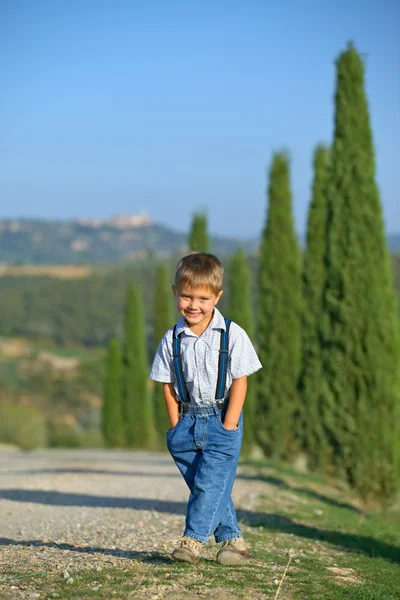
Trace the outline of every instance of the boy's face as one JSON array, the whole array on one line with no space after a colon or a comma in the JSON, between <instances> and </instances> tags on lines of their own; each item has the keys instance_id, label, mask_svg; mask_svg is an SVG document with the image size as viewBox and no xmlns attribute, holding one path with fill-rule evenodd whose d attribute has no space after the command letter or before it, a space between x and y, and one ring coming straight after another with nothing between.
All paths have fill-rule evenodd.
<instances>
[{"instance_id":1,"label":"boy's face","mask_svg":"<svg viewBox=\"0 0 400 600\"><path fill-rule=\"evenodd\" d=\"M177 309L191 329L201 330L205 330L212 318L214 309L220 298L223 292L221 290L217 295L208 287L191 288L185 285L178 289L172 286L173 292L177 300Z\"/></svg>"}]
</instances>

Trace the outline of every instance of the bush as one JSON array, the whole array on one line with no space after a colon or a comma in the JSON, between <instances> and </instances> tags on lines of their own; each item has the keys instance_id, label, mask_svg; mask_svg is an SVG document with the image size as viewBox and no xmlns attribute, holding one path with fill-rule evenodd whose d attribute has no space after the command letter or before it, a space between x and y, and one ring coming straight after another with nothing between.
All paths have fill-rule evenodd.
<instances>
[{"instance_id":1,"label":"bush","mask_svg":"<svg viewBox=\"0 0 400 600\"><path fill-rule=\"evenodd\" d=\"M68 423L58 422L49 419L47 423L48 441L48 446L54 448L75 448L80 447L79 433L77 431L75 427Z\"/></svg>"},{"instance_id":2,"label":"bush","mask_svg":"<svg viewBox=\"0 0 400 600\"><path fill-rule=\"evenodd\" d=\"M39 409L33 406L28 406L14 405L10 403L0 404L0 443L13 444L25 450L30 450L37 447L43 447L47 445L47 434L45 420L44 416Z\"/></svg>"},{"instance_id":3,"label":"bush","mask_svg":"<svg viewBox=\"0 0 400 600\"><path fill-rule=\"evenodd\" d=\"M79 439L80 447L85 448L104 448L104 442L102 434L99 429L89 428L91 429L86 429L82 431L79 435Z\"/></svg>"}]
</instances>

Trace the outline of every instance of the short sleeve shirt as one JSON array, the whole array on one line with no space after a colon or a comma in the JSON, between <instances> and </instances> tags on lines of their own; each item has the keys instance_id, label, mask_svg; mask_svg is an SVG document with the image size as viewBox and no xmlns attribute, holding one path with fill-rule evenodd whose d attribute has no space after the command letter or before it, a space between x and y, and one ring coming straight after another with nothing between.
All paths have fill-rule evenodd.
<instances>
[{"instance_id":1,"label":"short sleeve shirt","mask_svg":"<svg viewBox=\"0 0 400 600\"><path fill-rule=\"evenodd\" d=\"M221 331L226 329L225 321L218 309L214 307L214 315L206 330L199 336L193 333L181 316L176 327L176 335L181 334L181 347L183 372L191 403L202 405L208 405L215 402L215 394L218 376L218 365L221 335ZM228 395L233 379L252 374L262 367L255 350L246 332L232 321L229 331L229 342L228 365L225 393L225 399ZM165 383L173 383L177 398L180 400L173 362L173 328L170 328L160 342L151 368L150 379Z\"/></svg>"}]
</instances>

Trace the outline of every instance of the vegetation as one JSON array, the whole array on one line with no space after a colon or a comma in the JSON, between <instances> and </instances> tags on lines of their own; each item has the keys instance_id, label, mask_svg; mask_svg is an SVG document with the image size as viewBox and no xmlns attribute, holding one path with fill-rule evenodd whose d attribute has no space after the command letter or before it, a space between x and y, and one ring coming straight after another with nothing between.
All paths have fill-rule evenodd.
<instances>
[{"instance_id":1,"label":"vegetation","mask_svg":"<svg viewBox=\"0 0 400 600\"><path fill-rule=\"evenodd\" d=\"M0 443L15 445L25 450L30 450L37 447L43 447L47 445L47 437L45 417L39 409L34 406L29 406L13 405L10 401L0 405Z\"/></svg>"},{"instance_id":2,"label":"vegetation","mask_svg":"<svg viewBox=\"0 0 400 600\"><path fill-rule=\"evenodd\" d=\"M189 249L197 251L210 252L210 241L208 233L207 220L206 214L200 214L194 214L193 217L191 228L188 238Z\"/></svg>"},{"instance_id":3,"label":"vegetation","mask_svg":"<svg viewBox=\"0 0 400 600\"><path fill-rule=\"evenodd\" d=\"M311 200L308 217L307 236L307 243L303 258L303 296L304 300L302 316L302 368L299 382L300 396L301 401L296 421L296 427L302 448L306 451L309 464L313 469L327 464L329 459L328 450L325 446L326 442L321 409L321 394L323 382L322 359L319 331L321 315L322 296L326 278L325 269L327 208L327 184L329 153L326 147L318 145L314 154L314 177Z\"/></svg>"},{"instance_id":4,"label":"vegetation","mask_svg":"<svg viewBox=\"0 0 400 600\"><path fill-rule=\"evenodd\" d=\"M227 313L227 317L236 323L246 331L252 341L254 341L254 321L251 298L251 275L245 254L240 248L234 255L231 260L229 284L229 303ZM256 399L255 376L248 378L248 384L246 398L243 411L244 421L244 428L242 450L245 455L251 454L251 450L254 445L255 425L255 407Z\"/></svg>"},{"instance_id":5,"label":"vegetation","mask_svg":"<svg viewBox=\"0 0 400 600\"><path fill-rule=\"evenodd\" d=\"M298 398L296 386L300 368L300 319L301 315L300 254L293 225L289 176L289 159L285 153L276 153L273 157L270 173L268 192L269 203L267 220L263 233L259 263L258 320L257 329L259 356L263 367L256 375L258 381L257 394L257 438L265 454L276 459L286 457L293 451L294 435L293 419L298 406Z\"/></svg>"},{"instance_id":6,"label":"vegetation","mask_svg":"<svg viewBox=\"0 0 400 600\"><path fill-rule=\"evenodd\" d=\"M102 430L104 442L107 447L123 447L125 444L125 427L122 408L122 358L118 340L114 339L109 344L106 362L104 390L102 409Z\"/></svg>"},{"instance_id":7,"label":"vegetation","mask_svg":"<svg viewBox=\"0 0 400 600\"><path fill-rule=\"evenodd\" d=\"M148 378L149 370L147 358L146 342L144 328L143 302L140 289L137 285L133 284L128 289L124 319L123 368L123 411L126 427L126 442L129 447L138 448L152 448L154 441L152 405L149 393Z\"/></svg>"},{"instance_id":8,"label":"vegetation","mask_svg":"<svg viewBox=\"0 0 400 600\"><path fill-rule=\"evenodd\" d=\"M169 328L173 326L174 322L172 306L172 297L170 271L167 264L160 264L157 269L156 276L154 314L154 342L155 340L153 355L154 356L159 342ZM155 383L153 395L154 419L159 447L165 449L165 433L170 427L163 394L162 383Z\"/></svg>"},{"instance_id":9,"label":"vegetation","mask_svg":"<svg viewBox=\"0 0 400 600\"><path fill-rule=\"evenodd\" d=\"M117 264L101 273L79 280L60 280L48 277L8 276L0 277L0 336L23 336L39 342L50 340L54 345L77 348L104 348L114 336L121 340L124 305L127 286L134 281L141 286L145 306L154 306L155 271L159 263L154 261L124 265ZM258 294L258 281L259 261L257 256L247 256L252 276L252 300L255 311L255 300ZM392 271L397 292L400 297L400 254L392 254ZM146 332L149 350L154 347L153 332L153 311L146 311ZM220 302L221 310L225 310L229 302L229 290L227 287ZM230 261L225 259L224 264L227 282L229 279ZM167 263L171 271L175 266L177 260L173 259ZM152 357L149 351L149 362Z\"/></svg>"},{"instance_id":10,"label":"vegetation","mask_svg":"<svg viewBox=\"0 0 400 600\"><path fill-rule=\"evenodd\" d=\"M335 468L365 497L390 498L396 491L398 454L397 441L399 433L398 409L400 405L400 337L398 315L387 250L380 201L375 179L375 160L364 83L363 64L355 48L351 45L338 57L337 74L335 128L328 188L328 203L326 277L321 324L323 348L324 387L322 396L323 406L323 421Z\"/></svg>"}]
</instances>

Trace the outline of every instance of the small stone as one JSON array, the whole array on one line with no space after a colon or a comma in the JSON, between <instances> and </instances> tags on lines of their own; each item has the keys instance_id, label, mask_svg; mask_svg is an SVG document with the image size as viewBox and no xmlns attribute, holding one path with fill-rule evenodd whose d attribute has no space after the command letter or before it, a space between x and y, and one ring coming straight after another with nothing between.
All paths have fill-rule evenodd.
<instances>
[{"instance_id":1,"label":"small stone","mask_svg":"<svg viewBox=\"0 0 400 600\"><path fill-rule=\"evenodd\" d=\"M66 569L63 573L63 575L64 579L68 579L70 576L69 572Z\"/></svg>"},{"instance_id":2,"label":"small stone","mask_svg":"<svg viewBox=\"0 0 400 600\"><path fill-rule=\"evenodd\" d=\"M294 562L296 563L300 563L300 559L295 559Z\"/></svg>"},{"instance_id":3,"label":"small stone","mask_svg":"<svg viewBox=\"0 0 400 600\"><path fill-rule=\"evenodd\" d=\"M67 584L72 584L74 581L75 580L71 577L69 577L66 581Z\"/></svg>"},{"instance_id":4,"label":"small stone","mask_svg":"<svg viewBox=\"0 0 400 600\"><path fill-rule=\"evenodd\" d=\"M103 585L99 584L96 586L92 587L92 591L98 591L102 586Z\"/></svg>"},{"instance_id":5,"label":"small stone","mask_svg":"<svg viewBox=\"0 0 400 600\"><path fill-rule=\"evenodd\" d=\"M279 580L278 579L274 579L273 583L276 585L279 585Z\"/></svg>"},{"instance_id":6,"label":"small stone","mask_svg":"<svg viewBox=\"0 0 400 600\"><path fill-rule=\"evenodd\" d=\"M60 596L61 595L56 592L53 592L49 595L53 598L59 598Z\"/></svg>"}]
</instances>

